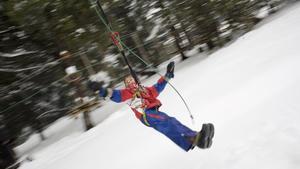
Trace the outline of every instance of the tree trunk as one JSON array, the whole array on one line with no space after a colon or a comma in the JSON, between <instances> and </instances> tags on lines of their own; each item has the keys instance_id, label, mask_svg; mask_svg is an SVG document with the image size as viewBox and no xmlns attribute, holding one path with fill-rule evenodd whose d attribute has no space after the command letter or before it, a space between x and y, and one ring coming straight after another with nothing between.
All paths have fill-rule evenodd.
<instances>
[{"instance_id":1,"label":"tree trunk","mask_svg":"<svg viewBox=\"0 0 300 169\"><path fill-rule=\"evenodd\" d=\"M186 23L182 18L182 17L178 15L175 13L175 17L176 17L181 26L181 31L184 32L185 35L189 43L188 48L190 49L195 46L195 45L192 40L190 33L187 31L187 27L188 27Z\"/></svg>"},{"instance_id":2,"label":"tree trunk","mask_svg":"<svg viewBox=\"0 0 300 169\"><path fill-rule=\"evenodd\" d=\"M90 61L87 56L87 55L83 53L84 54L80 54L80 57L84 65L87 69L88 72L90 76L96 74L96 73L92 66L91 65Z\"/></svg>"},{"instance_id":3,"label":"tree trunk","mask_svg":"<svg viewBox=\"0 0 300 169\"><path fill-rule=\"evenodd\" d=\"M182 60L184 60L188 58L189 57L186 57L184 53L184 49L181 47L180 42L182 42L181 38L180 38L179 34L174 26L172 26L174 25L170 26L171 33L174 38L175 38L175 44L178 50L178 51L180 54L182 58Z\"/></svg>"},{"instance_id":4,"label":"tree trunk","mask_svg":"<svg viewBox=\"0 0 300 169\"><path fill-rule=\"evenodd\" d=\"M211 50L215 48L215 45L214 44L210 39L207 43L208 49Z\"/></svg>"},{"instance_id":5,"label":"tree trunk","mask_svg":"<svg viewBox=\"0 0 300 169\"><path fill-rule=\"evenodd\" d=\"M15 164L17 159L16 158L15 152L14 151L12 147L7 143L5 143L1 141L0 144L0 168L6 169L4 168L11 167L13 169L14 169L18 168L19 164Z\"/></svg>"},{"instance_id":6,"label":"tree trunk","mask_svg":"<svg viewBox=\"0 0 300 169\"><path fill-rule=\"evenodd\" d=\"M146 62L150 64L150 57L148 53L145 48L144 49L143 43L139 36L138 36L137 32L133 32L131 36L135 44L136 45L139 52L142 56L142 57Z\"/></svg>"},{"instance_id":7,"label":"tree trunk","mask_svg":"<svg viewBox=\"0 0 300 169\"><path fill-rule=\"evenodd\" d=\"M76 89L76 93L77 95L80 99L80 104L84 104L83 98L84 96L84 89L81 83L80 82L80 75L74 73L70 75L69 74L70 81L71 79L71 83ZM90 118L89 113L89 111L84 111L83 114L84 112L83 118L84 116L84 122L86 130L88 130L93 127L93 125ZM71 60L70 59L71 54L68 52L64 52L66 53L61 54L61 57L63 57L64 63L65 63L67 67L72 66ZM83 55L81 55L81 58L85 66L90 66L90 63L87 57ZM93 73L93 70L91 69L90 68L89 73ZM70 76L74 75L73 76L73 77Z\"/></svg>"},{"instance_id":8,"label":"tree trunk","mask_svg":"<svg viewBox=\"0 0 300 169\"><path fill-rule=\"evenodd\" d=\"M153 45L155 52L155 54L156 52L158 56L153 56L156 58L152 60L154 60L154 65L159 65L161 62L160 58L162 58L167 57L164 55L168 55L164 52L166 51L163 49L163 45L155 36L153 39L154 47Z\"/></svg>"},{"instance_id":9,"label":"tree trunk","mask_svg":"<svg viewBox=\"0 0 300 169\"><path fill-rule=\"evenodd\" d=\"M43 128L41 123L37 117L35 120L35 126L34 124L35 129L38 133L40 137L40 138L42 141L46 140L46 138L44 134L43 133Z\"/></svg>"},{"instance_id":10,"label":"tree trunk","mask_svg":"<svg viewBox=\"0 0 300 169\"><path fill-rule=\"evenodd\" d=\"M162 8L163 16L165 16L168 21L168 22L167 26L171 33L171 34L175 39L175 44L182 58L182 60L184 60L188 58L188 57L185 56L184 51L184 50L180 44L182 41L182 39L181 39L179 34L174 25L174 21L170 16L170 11L165 7L164 0L159 0L158 3L161 8Z\"/></svg>"},{"instance_id":11,"label":"tree trunk","mask_svg":"<svg viewBox=\"0 0 300 169\"><path fill-rule=\"evenodd\" d=\"M86 131L94 127L93 126L93 125L91 121L90 115L90 111L84 111L83 114L84 118L85 126Z\"/></svg>"},{"instance_id":12,"label":"tree trunk","mask_svg":"<svg viewBox=\"0 0 300 169\"><path fill-rule=\"evenodd\" d=\"M84 122L86 131L92 128L93 126L92 121L91 121L89 113L91 112L88 111L84 111L83 114ZM77 79L74 83L74 84L76 87L78 96L81 98L80 103L83 104L84 104L83 97L84 97L84 93L83 88L79 80L78 82Z\"/></svg>"},{"instance_id":13,"label":"tree trunk","mask_svg":"<svg viewBox=\"0 0 300 169\"><path fill-rule=\"evenodd\" d=\"M191 49L195 46L190 35L188 31L187 32L185 28L183 28L183 32L184 32L189 43L189 44L188 48Z\"/></svg>"}]
</instances>

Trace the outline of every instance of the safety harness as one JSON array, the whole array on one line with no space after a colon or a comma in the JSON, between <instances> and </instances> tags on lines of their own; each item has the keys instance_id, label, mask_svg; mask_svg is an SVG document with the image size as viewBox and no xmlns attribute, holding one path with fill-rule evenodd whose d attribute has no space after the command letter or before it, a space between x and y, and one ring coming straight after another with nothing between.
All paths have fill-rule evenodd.
<instances>
[{"instance_id":1,"label":"safety harness","mask_svg":"<svg viewBox=\"0 0 300 169\"><path fill-rule=\"evenodd\" d=\"M129 105L132 110L135 114L135 115L139 120L143 120L142 123L143 121L145 125L150 126L150 125L147 119L145 111L146 105L144 103L143 99L141 95L141 91L142 92L140 88L138 88L134 93ZM140 98L141 100L141 105L138 107L134 107L132 104L136 98ZM136 110L139 108L141 108L141 110Z\"/></svg>"}]
</instances>

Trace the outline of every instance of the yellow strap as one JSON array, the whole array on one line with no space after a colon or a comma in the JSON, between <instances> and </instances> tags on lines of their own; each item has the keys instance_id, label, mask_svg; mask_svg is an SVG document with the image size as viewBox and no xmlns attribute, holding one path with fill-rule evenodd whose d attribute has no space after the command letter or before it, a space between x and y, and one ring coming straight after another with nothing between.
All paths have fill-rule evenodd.
<instances>
[{"instance_id":1,"label":"yellow strap","mask_svg":"<svg viewBox=\"0 0 300 169\"><path fill-rule=\"evenodd\" d=\"M195 147L199 141L200 139L200 135L202 134L198 133L195 138L194 143L193 141L192 147Z\"/></svg>"},{"instance_id":2,"label":"yellow strap","mask_svg":"<svg viewBox=\"0 0 300 169\"><path fill-rule=\"evenodd\" d=\"M139 94L140 96L140 91L138 90L136 90L133 95L132 100L134 100Z\"/></svg>"},{"instance_id":3,"label":"yellow strap","mask_svg":"<svg viewBox=\"0 0 300 169\"><path fill-rule=\"evenodd\" d=\"M146 125L149 126L150 126L149 122L147 121L146 114L145 112L142 112L143 116L143 119Z\"/></svg>"}]
</instances>

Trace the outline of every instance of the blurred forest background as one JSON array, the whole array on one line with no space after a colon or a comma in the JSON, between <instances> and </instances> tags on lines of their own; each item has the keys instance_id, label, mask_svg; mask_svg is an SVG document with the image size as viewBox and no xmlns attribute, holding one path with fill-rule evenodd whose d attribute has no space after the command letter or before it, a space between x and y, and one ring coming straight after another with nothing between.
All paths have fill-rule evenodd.
<instances>
[{"instance_id":1,"label":"blurred forest background","mask_svg":"<svg viewBox=\"0 0 300 169\"><path fill-rule=\"evenodd\" d=\"M22 143L33 133L40 133L41 139L45 139L42 133L45 128L60 117L69 115L68 113L76 103L76 98L86 96L93 96L93 94L84 89L89 78L94 77L103 82L108 86L115 86L129 73L116 47L112 43L107 30L88 0L0 0L0 123L0 138L2 143L8 144L13 147ZM130 54L128 57L139 74L149 77L153 72L150 67L156 67L163 62L175 56L180 57L182 61L189 58L187 51L195 49L199 52L212 52L231 42L252 29L259 22L266 17L276 12L286 5L292 2L292 0L141 0L100 0L105 12L114 30L120 33L122 41L134 52L151 65L144 65L136 56ZM78 86L71 84L66 77L65 68L71 65L76 65L81 74L79 84L83 88L82 93L78 93ZM70 52L70 57L67 62L62 60L59 53L66 50Z\"/></svg>"}]
</instances>

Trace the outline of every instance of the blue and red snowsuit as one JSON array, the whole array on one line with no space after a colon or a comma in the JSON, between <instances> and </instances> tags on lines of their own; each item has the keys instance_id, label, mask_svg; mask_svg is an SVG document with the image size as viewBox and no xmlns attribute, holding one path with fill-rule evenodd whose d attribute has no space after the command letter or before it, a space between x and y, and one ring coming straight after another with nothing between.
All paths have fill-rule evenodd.
<instances>
[{"instance_id":1,"label":"blue and red snowsuit","mask_svg":"<svg viewBox=\"0 0 300 169\"><path fill-rule=\"evenodd\" d=\"M139 96L143 101L143 112L139 111L134 108L132 108L137 118L144 124L149 127L153 128L166 136L179 146L186 151L190 150L192 146L192 142L188 139L197 135L197 133L179 122L176 118L169 116L163 112L159 111L159 107L161 106L161 102L157 99L158 95L162 92L165 87L167 83L165 77L161 77L156 84L150 87L145 87L143 91ZM136 92L129 89L129 88L118 90L113 90L110 99L113 101L118 103L126 101L130 99L135 99Z\"/></svg>"}]
</instances>

